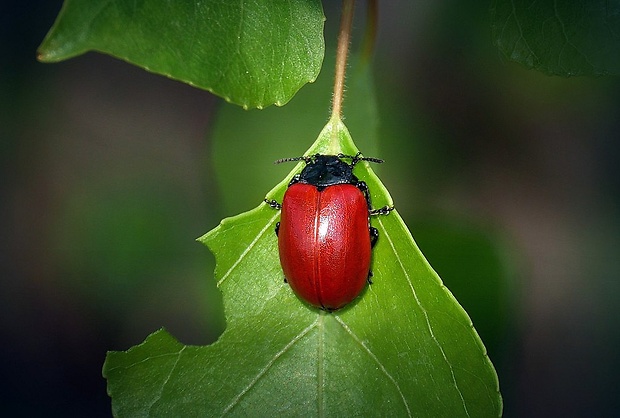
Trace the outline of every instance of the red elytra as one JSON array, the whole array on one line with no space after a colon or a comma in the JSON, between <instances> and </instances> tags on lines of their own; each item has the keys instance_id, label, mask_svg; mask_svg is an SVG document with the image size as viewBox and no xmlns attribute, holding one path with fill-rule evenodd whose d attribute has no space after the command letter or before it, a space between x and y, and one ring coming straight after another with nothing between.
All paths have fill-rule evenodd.
<instances>
[{"instance_id":1,"label":"red elytra","mask_svg":"<svg viewBox=\"0 0 620 418\"><path fill-rule=\"evenodd\" d=\"M281 265L286 279L297 296L311 305L330 311L341 308L356 298L363 290L370 277L371 251L378 237L378 230L370 226L370 215L387 214L394 208L386 206L372 211L367 185L353 174L354 165L360 161L383 162L375 158L360 157L359 153L354 156L316 154L309 157L299 157L280 160L276 162L303 160L306 164L303 170L292 178L281 204L273 200L265 200L271 207L282 210L281 219L276 228ZM348 164L341 159L352 159Z\"/></svg>"},{"instance_id":2,"label":"red elytra","mask_svg":"<svg viewBox=\"0 0 620 418\"><path fill-rule=\"evenodd\" d=\"M365 287L369 276L371 256L371 238L369 232L369 212L365 196L359 188L350 184L340 184L327 187L321 191L313 185L297 183L290 186L284 196L278 238L280 260L284 274L294 292L302 299L314 306L329 310L339 309L357 297Z\"/></svg>"}]
</instances>

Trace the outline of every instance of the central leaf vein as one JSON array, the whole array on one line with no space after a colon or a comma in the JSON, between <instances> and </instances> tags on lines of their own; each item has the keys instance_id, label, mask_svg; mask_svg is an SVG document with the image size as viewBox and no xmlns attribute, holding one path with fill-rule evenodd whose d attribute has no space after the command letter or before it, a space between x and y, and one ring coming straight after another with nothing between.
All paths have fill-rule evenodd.
<instances>
[{"instance_id":1,"label":"central leaf vein","mask_svg":"<svg viewBox=\"0 0 620 418\"><path fill-rule=\"evenodd\" d=\"M317 321L318 331L318 336L317 371L317 395L318 417L324 417L325 415L326 406L324 403L324 389L325 385L324 358L325 354L324 339L325 328L324 323L324 311L321 311Z\"/></svg>"}]
</instances>

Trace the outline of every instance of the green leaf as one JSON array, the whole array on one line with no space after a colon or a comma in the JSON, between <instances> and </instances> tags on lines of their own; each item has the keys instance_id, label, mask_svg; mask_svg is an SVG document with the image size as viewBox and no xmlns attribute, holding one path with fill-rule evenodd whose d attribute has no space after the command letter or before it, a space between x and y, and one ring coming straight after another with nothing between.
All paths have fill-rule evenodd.
<instances>
[{"instance_id":1,"label":"green leaf","mask_svg":"<svg viewBox=\"0 0 620 418\"><path fill-rule=\"evenodd\" d=\"M502 408L496 374L468 317L422 256L397 211L373 219L373 225L379 229L380 237L373 254L373 283L357 299L342 310L329 313L309 307L297 298L283 279L274 231L279 214L264 203L249 212L227 219L200 239L215 253L217 285L223 292L227 329L216 343L205 347L182 346L163 330L153 334L144 343L125 352L110 352L103 367L116 416L326 416L476 416L500 416ZM339 119L331 119L307 153L354 153L356 149L346 128ZM392 202L390 196L366 163L356 165L356 174L369 184L375 208ZM280 200L290 177L300 169L301 163L267 195Z\"/></svg>"},{"instance_id":2,"label":"green leaf","mask_svg":"<svg viewBox=\"0 0 620 418\"><path fill-rule=\"evenodd\" d=\"M284 105L305 83L314 81L320 70L324 54L323 26L324 17L320 0L249 0L233 2L226 0L189 1L139 0L110 0L99 2L88 0L65 0L61 12L39 49L39 59L46 62L55 62L73 57L92 50L109 54L147 69L210 91L245 108L261 108L271 104Z\"/></svg>"},{"instance_id":3,"label":"green leaf","mask_svg":"<svg viewBox=\"0 0 620 418\"><path fill-rule=\"evenodd\" d=\"M568 1L546 0L533 2L524 0L495 0L492 10L493 38L500 51L510 59L546 73L562 76L620 74L620 0L600 1Z\"/></svg>"}]
</instances>

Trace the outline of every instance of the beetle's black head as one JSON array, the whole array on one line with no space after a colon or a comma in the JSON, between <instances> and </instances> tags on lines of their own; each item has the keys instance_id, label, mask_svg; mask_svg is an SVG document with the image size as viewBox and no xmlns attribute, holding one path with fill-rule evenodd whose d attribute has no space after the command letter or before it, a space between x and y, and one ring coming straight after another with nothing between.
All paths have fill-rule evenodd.
<instances>
[{"instance_id":1,"label":"beetle's black head","mask_svg":"<svg viewBox=\"0 0 620 418\"><path fill-rule=\"evenodd\" d=\"M341 154L335 155L329 155L317 154L310 156L305 156L276 160L276 164L289 161L298 161L303 160L306 164L301 173L294 176L289 185L300 183L314 185L320 190L331 185L342 184L352 184L358 186L363 183L358 180L353 174L353 168L358 162L363 161L378 163L382 163L383 160L371 157L362 157L360 152L353 156ZM350 159L351 163L347 164L343 159Z\"/></svg>"},{"instance_id":2,"label":"beetle's black head","mask_svg":"<svg viewBox=\"0 0 620 418\"><path fill-rule=\"evenodd\" d=\"M316 154L306 160L306 165L300 174L298 182L313 185L320 189L329 186L337 184L357 184L358 180L353 174L353 166L348 164L335 155L326 155Z\"/></svg>"}]
</instances>

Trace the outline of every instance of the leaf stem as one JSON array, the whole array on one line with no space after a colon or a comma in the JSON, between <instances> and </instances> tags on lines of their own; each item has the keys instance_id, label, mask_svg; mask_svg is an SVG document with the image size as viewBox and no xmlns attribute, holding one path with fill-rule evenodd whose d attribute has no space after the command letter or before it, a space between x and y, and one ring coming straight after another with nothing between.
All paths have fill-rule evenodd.
<instances>
[{"instance_id":1,"label":"leaf stem","mask_svg":"<svg viewBox=\"0 0 620 418\"><path fill-rule=\"evenodd\" d=\"M354 12L354 6L355 0L343 0L342 10L338 40L336 59L335 74L332 107L332 119L340 119L342 112L342 105L344 93L345 76L352 24Z\"/></svg>"}]
</instances>

